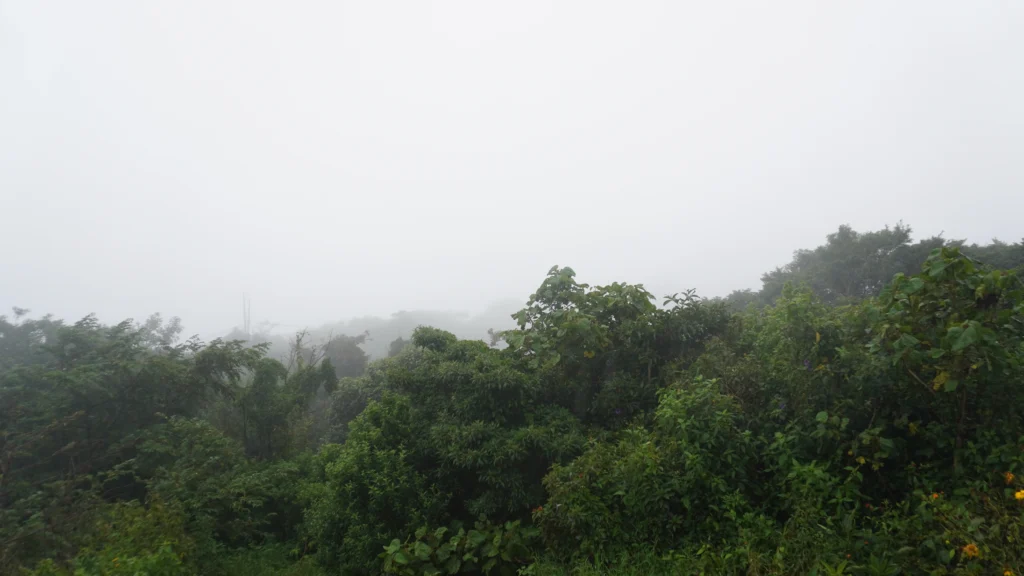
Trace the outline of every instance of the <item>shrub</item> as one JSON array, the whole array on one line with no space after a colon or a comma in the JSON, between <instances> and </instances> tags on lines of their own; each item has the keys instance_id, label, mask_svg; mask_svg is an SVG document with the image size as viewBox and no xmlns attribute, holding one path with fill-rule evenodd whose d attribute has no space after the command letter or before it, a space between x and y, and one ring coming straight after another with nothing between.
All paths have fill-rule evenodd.
<instances>
[{"instance_id":1,"label":"shrub","mask_svg":"<svg viewBox=\"0 0 1024 576\"><path fill-rule=\"evenodd\" d=\"M385 573L403 576L431 576L441 574L489 574L495 571L502 576L511 576L516 574L519 567L530 562L533 555L529 548L538 531L534 528L521 526L518 521L496 526L489 523L482 517L468 533L462 526L454 530L444 527L431 530L425 526L417 529L414 540L410 539L404 544L395 538L379 556L384 560L383 567Z\"/></svg>"},{"instance_id":2,"label":"shrub","mask_svg":"<svg viewBox=\"0 0 1024 576\"><path fill-rule=\"evenodd\" d=\"M544 481L550 496L546 504L534 512L549 548L565 557L592 556L599 559L615 557L634 546L650 546L657 550L667 550L684 542L688 536L716 533L749 509L747 501L756 446L750 434L739 428L737 404L718 391L715 380L698 380L662 391L653 431L636 426L624 432L616 443L593 442L582 456L566 466L555 465Z\"/></svg>"}]
</instances>

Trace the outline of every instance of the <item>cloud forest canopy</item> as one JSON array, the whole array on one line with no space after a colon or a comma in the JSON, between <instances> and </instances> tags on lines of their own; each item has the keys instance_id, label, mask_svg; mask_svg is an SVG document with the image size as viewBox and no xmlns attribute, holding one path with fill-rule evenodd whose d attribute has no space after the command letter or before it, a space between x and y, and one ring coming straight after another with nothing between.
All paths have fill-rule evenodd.
<instances>
[{"instance_id":1,"label":"cloud forest canopy","mask_svg":"<svg viewBox=\"0 0 1024 576\"><path fill-rule=\"evenodd\" d=\"M0 572L40 575L313 574L1016 574L1024 571L1024 283L1024 243L983 245L934 238L913 242L907 226L864 233L843 226L816 250L797 251L792 262L764 275L762 289L706 300L689 291L657 299L640 284L582 284L572 268L554 266L495 346L427 325L396 332L384 352L369 360L360 331L321 341L301 333L273 358L269 342L180 340L181 323L159 317L107 326L91 316L73 323L17 310L0 321Z\"/></svg>"}]
</instances>

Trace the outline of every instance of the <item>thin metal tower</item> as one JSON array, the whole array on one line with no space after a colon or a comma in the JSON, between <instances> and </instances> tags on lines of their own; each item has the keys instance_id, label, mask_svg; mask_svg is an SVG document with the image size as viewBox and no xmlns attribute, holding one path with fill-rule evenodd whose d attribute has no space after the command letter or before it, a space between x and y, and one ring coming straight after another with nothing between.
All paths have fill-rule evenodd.
<instances>
[{"instance_id":1,"label":"thin metal tower","mask_svg":"<svg viewBox=\"0 0 1024 576\"><path fill-rule=\"evenodd\" d=\"M251 302L247 294L243 293L242 301L243 309L243 328L247 342L251 340Z\"/></svg>"}]
</instances>

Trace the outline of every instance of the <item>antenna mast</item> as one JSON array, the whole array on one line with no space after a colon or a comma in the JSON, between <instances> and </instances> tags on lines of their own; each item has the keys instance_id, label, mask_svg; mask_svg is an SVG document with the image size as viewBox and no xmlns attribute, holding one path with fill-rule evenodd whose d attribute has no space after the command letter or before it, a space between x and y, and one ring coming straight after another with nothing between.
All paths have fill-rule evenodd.
<instances>
[{"instance_id":1,"label":"antenna mast","mask_svg":"<svg viewBox=\"0 0 1024 576\"><path fill-rule=\"evenodd\" d=\"M247 294L243 293L243 299L242 303L243 307L243 330L246 336L246 342L251 341L251 302Z\"/></svg>"}]
</instances>

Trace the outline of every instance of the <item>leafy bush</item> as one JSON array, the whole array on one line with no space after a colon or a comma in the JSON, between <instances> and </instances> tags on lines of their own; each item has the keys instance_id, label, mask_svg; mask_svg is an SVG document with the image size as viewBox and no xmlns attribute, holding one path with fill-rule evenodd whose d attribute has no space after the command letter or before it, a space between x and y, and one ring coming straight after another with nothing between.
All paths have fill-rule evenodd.
<instances>
[{"instance_id":1,"label":"leafy bush","mask_svg":"<svg viewBox=\"0 0 1024 576\"><path fill-rule=\"evenodd\" d=\"M78 576L131 576L142 574L153 576L179 576L193 573L195 568L190 568L191 555L195 547L185 528L185 517L180 511L156 502L144 507L136 502L113 505L102 514L102 519L96 523L84 546L66 568L46 559L28 574L35 576L73 575Z\"/></svg>"},{"instance_id":2,"label":"leafy bush","mask_svg":"<svg viewBox=\"0 0 1024 576\"><path fill-rule=\"evenodd\" d=\"M566 466L555 465L545 481L550 500L533 513L551 550L567 557L613 558L635 546L650 546L661 551L677 545L689 535L712 534L749 509L747 502L756 450L750 434L740 429L735 401L719 392L715 381L698 379L689 384L663 390L652 431L637 426L622 433L617 443L593 442L582 456Z\"/></svg>"},{"instance_id":3,"label":"leafy bush","mask_svg":"<svg viewBox=\"0 0 1024 576\"><path fill-rule=\"evenodd\" d=\"M235 546L245 546L261 543L275 535L285 538L295 535L287 520L297 521L298 496L295 485L299 468L288 462L268 464L247 460L239 443L227 437L204 421L176 417L161 425L152 427L143 435L138 447L138 456L124 467L125 471L144 481L150 495L166 502L175 502L186 515L192 533L199 537Z\"/></svg>"},{"instance_id":4,"label":"leafy bush","mask_svg":"<svg viewBox=\"0 0 1024 576\"><path fill-rule=\"evenodd\" d=\"M409 399L388 394L378 402L372 403L353 423L349 438L343 446L324 446L319 460L325 482L310 484L306 490L307 502L305 528L309 538L315 543L317 558L325 568L351 573L370 573L379 568L377 558L382 546L396 534L409 533L417 526L443 521L447 496L439 492L416 467L415 456L403 447L404 440L415 437Z\"/></svg>"},{"instance_id":5,"label":"leafy bush","mask_svg":"<svg viewBox=\"0 0 1024 576\"><path fill-rule=\"evenodd\" d=\"M532 561L531 542L537 534L537 529L522 526L516 521L497 526L492 525L482 518L467 532L462 526L453 531L443 527L432 530L426 527L417 528L414 539L403 544L399 539L393 539L380 556L384 561L383 568L385 573L406 576L433 576L441 574L489 574L495 571L504 576L516 575L518 568ZM450 532L454 532L448 539L444 537Z\"/></svg>"}]
</instances>

